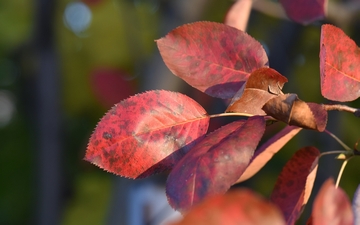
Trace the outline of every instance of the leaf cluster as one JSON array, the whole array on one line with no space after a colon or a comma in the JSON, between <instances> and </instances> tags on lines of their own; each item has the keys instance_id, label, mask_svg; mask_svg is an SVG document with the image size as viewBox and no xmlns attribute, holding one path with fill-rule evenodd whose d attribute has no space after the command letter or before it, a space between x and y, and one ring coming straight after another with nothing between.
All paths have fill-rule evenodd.
<instances>
[{"instance_id":1,"label":"leaf cluster","mask_svg":"<svg viewBox=\"0 0 360 225\"><path fill-rule=\"evenodd\" d=\"M299 149L287 163L278 178L269 201L264 200L249 190L242 190L223 196L233 184L244 181L255 174L293 137L304 128L321 132L326 131L329 110L346 111L358 116L360 110L339 104L328 105L302 101L295 93L283 93L282 89L288 79L269 66L268 58L261 44L244 32L224 24L209 22L197 22L178 27L156 42L164 62L172 72L193 87L213 97L224 99L229 103L224 113L209 116L204 108L192 99L180 93L161 90L154 90L136 95L122 101L109 110L98 124L90 139L85 157L86 160L114 174L134 179L141 178L160 172L170 171L166 185L166 192L170 205L181 212L186 212L195 204L194 209L188 213L184 221L178 224L233 224L229 221L250 221L256 224L295 224L309 198L316 175L319 158L322 154L315 147L309 146ZM340 102L352 101L360 97L360 73L359 50L355 43L337 27L326 24L321 27L320 55L321 94L327 99ZM329 179L323 186L316 198L310 224L353 224L354 217L347 195ZM239 120L228 124L208 134L209 119L220 116L239 116ZM258 146L268 125L275 121L280 121L288 125L263 144ZM359 150L344 146L345 150L338 156L346 161L359 154ZM359 216L359 190L354 199L355 215ZM340 223L330 223L336 220ZM257 220L268 221L261 223Z\"/></svg>"}]
</instances>

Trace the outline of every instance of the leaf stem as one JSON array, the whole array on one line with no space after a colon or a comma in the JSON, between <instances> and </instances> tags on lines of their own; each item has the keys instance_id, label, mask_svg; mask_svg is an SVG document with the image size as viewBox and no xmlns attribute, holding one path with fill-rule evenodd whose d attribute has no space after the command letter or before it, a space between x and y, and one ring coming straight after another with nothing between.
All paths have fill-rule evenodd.
<instances>
[{"instance_id":1,"label":"leaf stem","mask_svg":"<svg viewBox=\"0 0 360 225\"><path fill-rule=\"evenodd\" d=\"M211 118L219 117L228 116L239 116L250 117L255 115L244 113L218 113L220 114L215 114L208 116Z\"/></svg>"},{"instance_id":2,"label":"leaf stem","mask_svg":"<svg viewBox=\"0 0 360 225\"><path fill-rule=\"evenodd\" d=\"M348 151L340 150L333 150L335 151L330 151L321 153L320 156L321 157L326 155L337 154L346 154L347 152Z\"/></svg>"},{"instance_id":3,"label":"leaf stem","mask_svg":"<svg viewBox=\"0 0 360 225\"><path fill-rule=\"evenodd\" d=\"M325 110L330 111L334 110L341 111L349 112L353 114L357 117L360 117L360 109L355 108L344 105L338 104L324 104L322 105Z\"/></svg>"},{"instance_id":4,"label":"leaf stem","mask_svg":"<svg viewBox=\"0 0 360 225\"><path fill-rule=\"evenodd\" d=\"M222 117L227 116L234 116L251 117L256 115L244 113L220 113L218 114L209 115L210 118ZM264 116L264 119L267 121L277 121L277 120L270 116Z\"/></svg>"},{"instance_id":5,"label":"leaf stem","mask_svg":"<svg viewBox=\"0 0 360 225\"><path fill-rule=\"evenodd\" d=\"M344 162L343 162L339 172L335 186L337 188L338 188L342 175L346 165L347 165L348 161L352 158L347 158L349 159L344 160Z\"/></svg>"},{"instance_id":6,"label":"leaf stem","mask_svg":"<svg viewBox=\"0 0 360 225\"><path fill-rule=\"evenodd\" d=\"M338 142L344 149L348 151L352 151L352 149L344 143L335 135L329 131L327 130L323 131L326 132L328 134Z\"/></svg>"}]
</instances>

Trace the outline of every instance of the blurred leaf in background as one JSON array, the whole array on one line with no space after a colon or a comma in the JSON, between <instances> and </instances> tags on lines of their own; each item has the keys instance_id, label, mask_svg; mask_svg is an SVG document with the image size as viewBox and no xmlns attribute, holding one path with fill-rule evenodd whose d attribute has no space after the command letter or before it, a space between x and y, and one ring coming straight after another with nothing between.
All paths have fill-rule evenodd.
<instances>
[{"instance_id":1,"label":"blurred leaf in background","mask_svg":"<svg viewBox=\"0 0 360 225\"><path fill-rule=\"evenodd\" d=\"M90 165L83 165L82 157L85 150L87 140L96 123L106 110L122 100L138 92L138 87L141 80L139 73L143 64L154 52L156 46L154 40L159 37L159 1L90 0L76 1L63 0L58 2L55 25L56 41L62 77L63 93L63 102L66 121L65 125L66 135L66 178L69 183L69 191L64 213L63 224L67 225L76 224L103 224L106 218L112 191L111 182L113 177L101 171L97 171Z\"/></svg>"},{"instance_id":2,"label":"blurred leaf in background","mask_svg":"<svg viewBox=\"0 0 360 225\"><path fill-rule=\"evenodd\" d=\"M154 41L159 35L159 23L157 9L157 1L152 1L94 0L74 1L64 0L59 2L56 24L56 39L59 52L63 77L64 93L64 103L66 111L71 115L87 112L102 114L109 106L110 102L104 102L102 94L108 95L111 93L101 93L101 90L109 88L113 91L112 95L120 97L112 101L112 105L127 97L135 93L135 87L131 90L115 89L111 82L106 81L110 77L118 83L122 82L131 86L137 86L134 80L137 76L135 66L141 64L155 49ZM103 88L95 87L102 82ZM118 94L122 92L127 92L122 95Z\"/></svg>"},{"instance_id":3,"label":"blurred leaf in background","mask_svg":"<svg viewBox=\"0 0 360 225\"><path fill-rule=\"evenodd\" d=\"M34 15L33 8L34 2L31 0L0 0L0 57L4 57L6 53L15 49L32 35L33 16Z\"/></svg>"}]
</instances>

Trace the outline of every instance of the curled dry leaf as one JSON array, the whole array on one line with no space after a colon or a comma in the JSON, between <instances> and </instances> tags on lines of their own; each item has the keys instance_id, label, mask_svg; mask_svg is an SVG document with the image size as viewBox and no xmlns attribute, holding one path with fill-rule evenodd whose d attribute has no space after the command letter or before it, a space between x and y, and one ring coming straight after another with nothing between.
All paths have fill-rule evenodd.
<instances>
[{"instance_id":1,"label":"curled dry leaf","mask_svg":"<svg viewBox=\"0 0 360 225\"><path fill-rule=\"evenodd\" d=\"M355 42L351 39L340 29L331 25L327 24L322 26L321 32L320 53L320 68L321 88L321 92L324 97L330 100L343 102L356 100L360 95L360 51Z\"/></svg>"},{"instance_id":2,"label":"curled dry leaf","mask_svg":"<svg viewBox=\"0 0 360 225\"><path fill-rule=\"evenodd\" d=\"M360 184L357 188L353 198L352 207L354 215L354 223L355 225L359 225L360 223Z\"/></svg>"},{"instance_id":3,"label":"curled dry leaf","mask_svg":"<svg viewBox=\"0 0 360 225\"><path fill-rule=\"evenodd\" d=\"M218 195L210 197L206 199L198 205L193 207L184 217L183 220L171 225L236 225L240 224L255 225L285 225L285 222L281 213L277 207L252 191L247 189L237 189L239 190L234 190L224 195Z\"/></svg>"},{"instance_id":4,"label":"curled dry leaf","mask_svg":"<svg viewBox=\"0 0 360 225\"><path fill-rule=\"evenodd\" d=\"M182 94L168 91L151 91L136 95L122 101L107 112L98 124L89 141L85 157L86 160L108 171L118 175L133 178L145 177L149 175L171 169L188 151L196 142L204 136L207 131L209 122L209 118L205 110L196 102L190 98Z\"/></svg>"},{"instance_id":5,"label":"curled dry leaf","mask_svg":"<svg viewBox=\"0 0 360 225\"><path fill-rule=\"evenodd\" d=\"M233 122L216 130L208 135L188 152L185 156L174 168L169 175L166 185L166 192L170 205L177 210L181 211L185 211L191 206L198 203L206 197L216 194L223 194L231 187L241 175L248 165L255 149L265 130L265 121L263 117L252 117L247 120L241 120Z\"/></svg>"},{"instance_id":6,"label":"curled dry leaf","mask_svg":"<svg viewBox=\"0 0 360 225\"><path fill-rule=\"evenodd\" d=\"M211 96L226 99L232 98L235 94L246 81L251 72L259 68L268 66L268 59L265 51L260 43L246 33L235 28L220 23L210 22L197 22L181 26L171 31L163 38L156 41L161 55L165 63L171 72L199 90L206 93Z\"/></svg>"},{"instance_id":7,"label":"curled dry leaf","mask_svg":"<svg viewBox=\"0 0 360 225\"><path fill-rule=\"evenodd\" d=\"M289 18L298 23L306 25L320 19L322 19L325 17L327 6L327 0L296 0L298 1L290 0L280 0L280 2L284 8L286 13Z\"/></svg>"},{"instance_id":8,"label":"curled dry leaf","mask_svg":"<svg viewBox=\"0 0 360 225\"><path fill-rule=\"evenodd\" d=\"M271 99L264 105L262 109L269 115L280 121L284 122L290 125L298 126L303 128L316 130L321 132L325 130L327 122L327 111L322 107L324 106L314 103L308 103L303 101L298 98L296 94L285 94Z\"/></svg>"},{"instance_id":9,"label":"curled dry leaf","mask_svg":"<svg viewBox=\"0 0 360 225\"><path fill-rule=\"evenodd\" d=\"M244 172L241 176L237 181L237 183L247 180L258 172L273 156L275 154L289 141L300 131L303 129L296 126L287 126L282 130L259 147L255 152L248 166Z\"/></svg>"},{"instance_id":10,"label":"curled dry leaf","mask_svg":"<svg viewBox=\"0 0 360 225\"><path fill-rule=\"evenodd\" d=\"M281 94L283 94L281 90L284 84L288 81L286 77L283 76L275 70L271 68L260 68L251 73L245 85L244 89L240 89L235 95L232 100L229 106L226 110L226 112L232 112L245 113L253 115L266 115L266 113L262 110L262 106L269 100Z\"/></svg>"},{"instance_id":11,"label":"curled dry leaf","mask_svg":"<svg viewBox=\"0 0 360 225\"><path fill-rule=\"evenodd\" d=\"M320 155L319 150L314 147L309 146L301 149L296 152L291 159L287 162L277 180L270 199L274 203L281 209L285 218L287 224L294 224L301 214L303 209L309 198L312 190L318 165L318 159Z\"/></svg>"},{"instance_id":12,"label":"curled dry leaf","mask_svg":"<svg viewBox=\"0 0 360 225\"><path fill-rule=\"evenodd\" d=\"M350 202L346 194L340 187L336 188L332 179L330 178L323 184L321 188L314 201L312 213L312 225L354 225L354 220Z\"/></svg>"}]
</instances>

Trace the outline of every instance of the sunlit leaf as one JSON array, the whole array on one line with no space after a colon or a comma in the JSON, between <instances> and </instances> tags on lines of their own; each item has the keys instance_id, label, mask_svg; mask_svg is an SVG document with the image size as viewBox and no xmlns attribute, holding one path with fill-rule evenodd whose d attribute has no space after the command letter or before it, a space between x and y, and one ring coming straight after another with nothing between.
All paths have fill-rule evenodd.
<instances>
[{"instance_id":1,"label":"sunlit leaf","mask_svg":"<svg viewBox=\"0 0 360 225\"><path fill-rule=\"evenodd\" d=\"M89 161L94 164L110 172L123 176L131 178L145 177L149 175L171 169L191 147L200 138L206 133L208 126L209 118L204 109L196 102L190 98L182 94L168 91L150 91L130 97L116 105L101 119L90 139L86 153L85 160Z\"/></svg>"},{"instance_id":2,"label":"sunlit leaf","mask_svg":"<svg viewBox=\"0 0 360 225\"><path fill-rule=\"evenodd\" d=\"M350 202L346 194L340 187L336 188L332 179L330 178L323 184L321 188L314 201L312 213L312 219L313 225L354 225L354 220Z\"/></svg>"},{"instance_id":3,"label":"sunlit leaf","mask_svg":"<svg viewBox=\"0 0 360 225\"><path fill-rule=\"evenodd\" d=\"M209 134L192 149L188 153L175 167L171 172L166 183L166 190L169 202L171 206L178 210L183 211L187 210L191 206L199 202L210 195L225 193L236 181L247 167L255 149L263 134L265 129L265 121L263 117L250 117L247 121L243 120L236 121L224 126Z\"/></svg>"},{"instance_id":4,"label":"sunlit leaf","mask_svg":"<svg viewBox=\"0 0 360 225\"><path fill-rule=\"evenodd\" d=\"M320 153L318 149L310 146L302 148L295 153L291 159L287 162L277 180L273 191L271 195L271 201L279 206L284 215L287 224L294 224L302 212L303 208L307 202L312 190L313 185L316 175Z\"/></svg>"},{"instance_id":5,"label":"sunlit leaf","mask_svg":"<svg viewBox=\"0 0 360 225\"><path fill-rule=\"evenodd\" d=\"M294 21L305 25L324 18L325 16L327 4L327 0L280 0L280 2L284 8L286 13L288 17Z\"/></svg>"},{"instance_id":6,"label":"sunlit leaf","mask_svg":"<svg viewBox=\"0 0 360 225\"><path fill-rule=\"evenodd\" d=\"M295 136L298 132L302 130L302 128L295 126L287 126L259 147L255 152L252 158L250 163L246 169L237 182L241 182L248 179L257 173L283 146Z\"/></svg>"},{"instance_id":7,"label":"sunlit leaf","mask_svg":"<svg viewBox=\"0 0 360 225\"><path fill-rule=\"evenodd\" d=\"M169 33L163 38L157 40L157 44L162 57L168 68L177 76L181 78L194 87L212 96L227 99L233 97L247 79L251 72L262 67L267 67L268 63L268 59L265 51L260 43L244 32L232 27L223 24L212 22L196 22L178 27Z\"/></svg>"},{"instance_id":8,"label":"sunlit leaf","mask_svg":"<svg viewBox=\"0 0 360 225\"><path fill-rule=\"evenodd\" d=\"M182 221L171 225L235 225L241 224L252 225L285 225L285 222L281 213L278 208L252 191L245 189L230 191L230 192L224 195L217 195L208 198L198 205L192 208L185 216Z\"/></svg>"},{"instance_id":9,"label":"sunlit leaf","mask_svg":"<svg viewBox=\"0 0 360 225\"><path fill-rule=\"evenodd\" d=\"M343 102L356 100L360 95L360 51L355 42L351 39L340 29L331 25L327 24L322 26L321 32L320 53L320 68L321 88L321 92L324 97L330 100Z\"/></svg>"},{"instance_id":10,"label":"sunlit leaf","mask_svg":"<svg viewBox=\"0 0 360 225\"><path fill-rule=\"evenodd\" d=\"M314 103L308 103L303 101L298 98L296 94L285 94L271 99L264 105L262 109L269 115L273 117L278 120L282 121L290 125L298 126L303 128L316 130L321 132L325 130L327 122L328 112L322 107L324 106Z\"/></svg>"},{"instance_id":11,"label":"sunlit leaf","mask_svg":"<svg viewBox=\"0 0 360 225\"><path fill-rule=\"evenodd\" d=\"M281 90L284 84L288 81L286 77L283 76L275 70L270 68L261 68L252 72L245 84L245 88L238 91L233 98L229 106L226 110L226 112L232 112L245 113L253 115L267 115L262 109L263 105L270 99L282 94Z\"/></svg>"}]
</instances>

